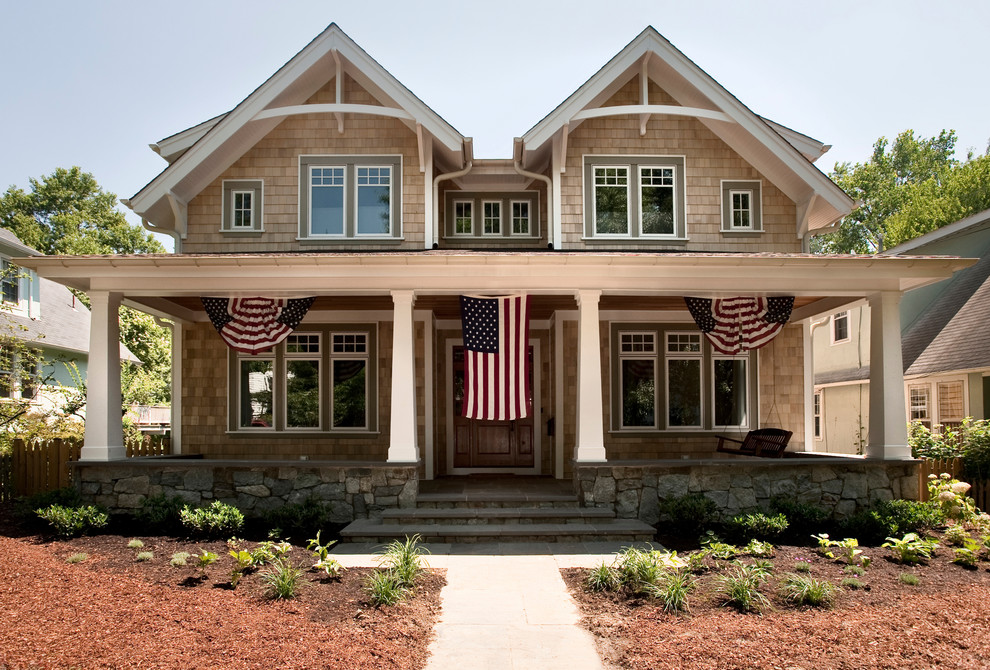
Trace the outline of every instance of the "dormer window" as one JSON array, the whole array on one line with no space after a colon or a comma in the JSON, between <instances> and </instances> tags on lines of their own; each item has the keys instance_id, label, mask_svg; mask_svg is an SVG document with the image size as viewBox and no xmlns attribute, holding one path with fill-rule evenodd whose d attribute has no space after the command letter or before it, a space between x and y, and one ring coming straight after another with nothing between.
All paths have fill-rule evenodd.
<instances>
[{"instance_id":1,"label":"dormer window","mask_svg":"<svg viewBox=\"0 0 990 670\"><path fill-rule=\"evenodd\" d=\"M222 221L221 230L226 233L258 233L263 232L262 220L263 210L263 182L259 180L223 180Z\"/></svg>"},{"instance_id":2,"label":"dormer window","mask_svg":"<svg viewBox=\"0 0 990 670\"><path fill-rule=\"evenodd\" d=\"M650 240L681 240L686 238L684 207L685 197L684 158L679 156L637 156L623 157L601 156L584 156L585 202L585 238L590 240L601 239L645 241Z\"/></svg>"},{"instance_id":3,"label":"dormer window","mask_svg":"<svg viewBox=\"0 0 990 670\"><path fill-rule=\"evenodd\" d=\"M401 189L401 156L337 156L301 156L299 178L299 239L312 241L349 240L365 239L370 240L397 239L400 235Z\"/></svg>"},{"instance_id":4,"label":"dormer window","mask_svg":"<svg viewBox=\"0 0 990 670\"><path fill-rule=\"evenodd\" d=\"M539 208L539 194L535 191L508 191L504 192L486 191L475 192L452 190L445 193L445 238L463 238L459 242L474 241L488 243L498 240L518 241L522 238L537 238L539 234L537 216Z\"/></svg>"},{"instance_id":5,"label":"dormer window","mask_svg":"<svg viewBox=\"0 0 990 670\"><path fill-rule=\"evenodd\" d=\"M722 216L721 231L725 233L758 233L762 231L761 181L721 181Z\"/></svg>"}]
</instances>

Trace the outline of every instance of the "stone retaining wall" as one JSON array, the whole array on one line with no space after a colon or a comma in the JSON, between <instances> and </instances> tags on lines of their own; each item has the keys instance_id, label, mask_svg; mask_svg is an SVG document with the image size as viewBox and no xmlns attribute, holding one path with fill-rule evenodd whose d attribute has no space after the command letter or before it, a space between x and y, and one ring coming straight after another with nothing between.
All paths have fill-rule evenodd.
<instances>
[{"instance_id":1,"label":"stone retaining wall","mask_svg":"<svg viewBox=\"0 0 990 670\"><path fill-rule=\"evenodd\" d=\"M767 507L772 496L783 496L798 502L814 504L830 510L835 518L844 518L879 501L899 498L918 499L918 461L881 461L857 459L792 459L770 462L745 461L733 459L706 459L684 463L621 463L594 465L575 465L575 490L583 506L613 508L619 518L637 518L647 523L658 524L662 502L692 493L702 493L714 501L723 515L728 516Z\"/></svg>"},{"instance_id":2,"label":"stone retaining wall","mask_svg":"<svg viewBox=\"0 0 990 670\"><path fill-rule=\"evenodd\" d=\"M145 499L159 495L178 496L192 506L205 505L216 499L235 506L249 516L258 516L287 504L299 503L311 496L328 503L333 522L348 522L358 518L378 517L384 509L415 506L418 492L418 474L415 466L387 466L383 464L272 462L213 461L202 459L156 459L150 458L106 463L74 462L74 480L84 500L107 508L114 513L127 513L137 510Z\"/></svg>"}]
</instances>

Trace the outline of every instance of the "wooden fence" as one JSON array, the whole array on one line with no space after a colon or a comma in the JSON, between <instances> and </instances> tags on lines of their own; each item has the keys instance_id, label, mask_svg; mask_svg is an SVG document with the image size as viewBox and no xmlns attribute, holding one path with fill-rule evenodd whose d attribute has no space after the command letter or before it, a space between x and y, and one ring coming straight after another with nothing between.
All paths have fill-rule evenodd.
<instances>
[{"instance_id":1,"label":"wooden fence","mask_svg":"<svg viewBox=\"0 0 990 670\"><path fill-rule=\"evenodd\" d=\"M0 501L8 501L21 496L28 496L69 486L72 484L70 463L79 459L82 446L81 440L57 439L45 441L27 441L15 439L9 454L0 455ZM157 456L171 454L170 439L158 436L145 436L141 439L126 443L126 457Z\"/></svg>"},{"instance_id":2,"label":"wooden fence","mask_svg":"<svg viewBox=\"0 0 990 670\"><path fill-rule=\"evenodd\" d=\"M919 487L922 500L928 500L928 494L927 485L931 474L939 476L943 473L948 473L954 478L969 482L972 487L967 495L973 498L977 508L983 511L990 511L990 480L978 481L971 481L963 475L963 464L960 458L950 459L923 459L919 471Z\"/></svg>"}]
</instances>

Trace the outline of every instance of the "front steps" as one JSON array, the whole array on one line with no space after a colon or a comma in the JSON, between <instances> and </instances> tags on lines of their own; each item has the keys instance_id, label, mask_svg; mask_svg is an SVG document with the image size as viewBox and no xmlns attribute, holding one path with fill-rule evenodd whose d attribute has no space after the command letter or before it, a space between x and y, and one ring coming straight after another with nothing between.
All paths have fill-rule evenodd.
<instances>
[{"instance_id":1,"label":"front steps","mask_svg":"<svg viewBox=\"0 0 990 670\"><path fill-rule=\"evenodd\" d=\"M524 487L515 487L510 479L503 484L484 480L485 484L470 482L466 487L438 486L436 491L429 488L418 496L416 508L386 510L380 519L358 519L340 531L345 542L384 543L419 534L425 542L442 543L507 542L580 542L591 541L632 542L653 540L654 528L635 519L616 519L613 509L581 508L574 495L561 492L559 485L552 480L544 487L534 487L531 481Z\"/></svg>"}]
</instances>

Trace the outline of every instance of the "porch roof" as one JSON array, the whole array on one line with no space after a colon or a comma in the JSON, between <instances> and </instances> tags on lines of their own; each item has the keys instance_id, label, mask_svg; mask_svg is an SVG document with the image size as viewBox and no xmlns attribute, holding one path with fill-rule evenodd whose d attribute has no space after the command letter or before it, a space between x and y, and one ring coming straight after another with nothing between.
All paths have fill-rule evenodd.
<instances>
[{"instance_id":1,"label":"porch roof","mask_svg":"<svg viewBox=\"0 0 990 670\"><path fill-rule=\"evenodd\" d=\"M80 291L118 291L129 299L180 318L189 318L189 309L161 299L208 295L262 295L270 297L335 296L388 296L394 290L412 290L433 296L480 292L525 292L537 295L572 295L579 290L600 290L604 296L679 296L792 295L816 300L800 300L798 319L830 311L845 303L881 291L905 291L944 279L977 261L951 256L870 256L752 253L652 252L473 251L435 250L431 251L69 256L44 256L16 259L15 263Z\"/></svg>"}]
</instances>

